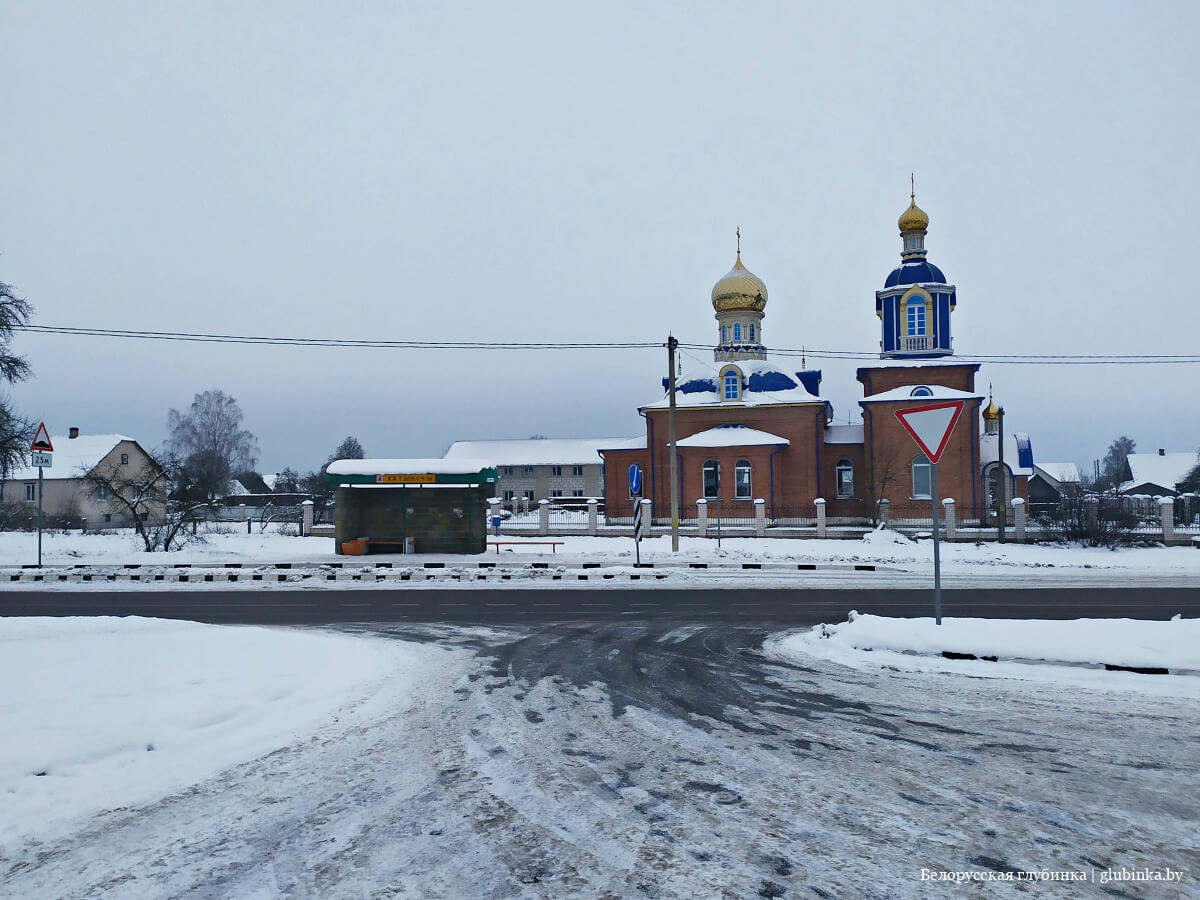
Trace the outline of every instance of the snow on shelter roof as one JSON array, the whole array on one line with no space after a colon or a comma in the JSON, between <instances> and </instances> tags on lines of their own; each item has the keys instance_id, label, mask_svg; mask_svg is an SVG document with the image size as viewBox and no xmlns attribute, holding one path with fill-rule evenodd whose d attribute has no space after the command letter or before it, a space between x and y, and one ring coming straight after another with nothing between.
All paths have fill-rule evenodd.
<instances>
[{"instance_id":1,"label":"snow on shelter roof","mask_svg":"<svg viewBox=\"0 0 1200 900\"><path fill-rule=\"evenodd\" d=\"M791 442L785 438L738 424L728 424L714 427L678 440L677 447L730 447L776 445L787 445Z\"/></svg>"},{"instance_id":2,"label":"snow on shelter roof","mask_svg":"<svg viewBox=\"0 0 1200 900\"><path fill-rule=\"evenodd\" d=\"M445 453L445 460L457 460L465 458L481 458L491 460L491 465L598 465L602 462L597 450L604 448L616 448L628 445L632 438L600 438L564 439L520 439L510 440L456 441Z\"/></svg>"},{"instance_id":3,"label":"snow on shelter roof","mask_svg":"<svg viewBox=\"0 0 1200 900\"><path fill-rule=\"evenodd\" d=\"M422 474L463 475L476 474L485 469L495 468L492 462L484 459L464 458L451 460L435 458L385 459L344 459L330 463L326 470L328 475L343 476L369 476L385 474Z\"/></svg>"},{"instance_id":4,"label":"snow on shelter roof","mask_svg":"<svg viewBox=\"0 0 1200 900\"><path fill-rule=\"evenodd\" d=\"M67 435L53 435L50 439L54 449L52 466L43 471L46 480L79 478L96 467L113 449L123 442L135 442L133 438L118 434L82 435L72 439ZM9 480L35 480L38 476L38 468L26 466L13 471Z\"/></svg>"}]
</instances>

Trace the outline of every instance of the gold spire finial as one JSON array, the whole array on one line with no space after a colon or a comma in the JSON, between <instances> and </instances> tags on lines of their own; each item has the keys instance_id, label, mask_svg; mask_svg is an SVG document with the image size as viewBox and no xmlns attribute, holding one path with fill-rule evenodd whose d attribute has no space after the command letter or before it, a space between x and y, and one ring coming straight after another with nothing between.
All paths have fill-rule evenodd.
<instances>
[{"instance_id":1,"label":"gold spire finial","mask_svg":"<svg viewBox=\"0 0 1200 900\"><path fill-rule=\"evenodd\" d=\"M915 173L910 173L910 198L915 204Z\"/></svg>"},{"instance_id":2,"label":"gold spire finial","mask_svg":"<svg viewBox=\"0 0 1200 900\"><path fill-rule=\"evenodd\" d=\"M735 231L737 240L737 254L740 258L740 226L738 226Z\"/></svg>"}]
</instances>

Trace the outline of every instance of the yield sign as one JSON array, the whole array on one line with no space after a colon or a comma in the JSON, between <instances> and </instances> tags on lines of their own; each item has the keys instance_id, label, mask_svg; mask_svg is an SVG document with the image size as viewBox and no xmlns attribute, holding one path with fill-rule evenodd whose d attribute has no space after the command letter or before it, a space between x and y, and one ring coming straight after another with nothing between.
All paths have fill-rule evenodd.
<instances>
[{"instance_id":1,"label":"yield sign","mask_svg":"<svg viewBox=\"0 0 1200 900\"><path fill-rule=\"evenodd\" d=\"M954 400L896 410L895 415L905 429L915 441L931 463L936 464L944 451L949 438L961 414L965 404L964 400Z\"/></svg>"},{"instance_id":2,"label":"yield sign","mask_svg":"<svg viewBox=\"0 0 1200 900\"><path fill-rule=\"evenodd\" d=\"M53 448L47 431L44 422L38 424L39 425L34 438L30 446L31 450L37 452L53 452Z\"/></svg>"}]
</instances>

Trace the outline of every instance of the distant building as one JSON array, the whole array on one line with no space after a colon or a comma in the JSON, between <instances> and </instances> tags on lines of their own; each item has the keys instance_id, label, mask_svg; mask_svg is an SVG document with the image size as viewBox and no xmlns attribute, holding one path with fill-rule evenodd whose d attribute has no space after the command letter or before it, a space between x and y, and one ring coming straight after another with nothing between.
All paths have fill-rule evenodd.
<instances>
[{"instance_id":1,"label":"distant building","mask_svg":"<svg viewBox=\"0 0 1200 900\"><path fill-rule=\"evenodd\" d=\"M1029 498L1031 505L1058 503L1071 485L1078 486L1080 479L1077 465L1072 462L1043 462L1033 465L1034 474L1029 481Z\"/></svg>"},{"instance_id":2,"label":"distant building","mask_svg":"<svg viewBox=\"0 0 1200 900\"><path fill-rule=\"evenodd\" d=\"M1200 460L1196 451L1168 452L1160 448L1156 454L1135 453L1127 456L1124 473L1125 479L1118 489L1122 494L1141 495L1178 496L1178 485Z\"/></svg>"},{"instance_id":3,"label":"distant building","mask_svg":"<svg viewBox=\"0 0 1200 900\"><path fill-rule=\"evenodd\" d=\"M619 446L630 441L624 438L590 438L586 439L535 439L478 441L470 440L455 442L443 456L447 460L470 459L485 459L497 468L497 495L506 504L526 500L533 504L542 499L568 498L582 503L588 498L604 498L604 481L603 462L598 452L600 448Z\"/></svg>"},{"instance_id":4,"label":"distant building","mask_svg":"<svg viewBox=\"0 0 1200 900\"><path fill-rule=\"evenodd\" d=\"M116 480L128 473L133 475L157 464L134 439L120 434L81 435L78 428L72 427L66 435L51 436L53 466L43 471L43 511L46 518L59 520L64 526L77 527L85 520L88 527L123 526L133 524L128 511L110 497L104 489L94 489L85 481L88 475L99 470ZM6 504L21 503L35 516L37 511L38 469L30 466L13 472L8 480L0 483L0 500ZM151 505L151 518L161 515L162 503L157 501Z\"/></svg>"}]
</instances>

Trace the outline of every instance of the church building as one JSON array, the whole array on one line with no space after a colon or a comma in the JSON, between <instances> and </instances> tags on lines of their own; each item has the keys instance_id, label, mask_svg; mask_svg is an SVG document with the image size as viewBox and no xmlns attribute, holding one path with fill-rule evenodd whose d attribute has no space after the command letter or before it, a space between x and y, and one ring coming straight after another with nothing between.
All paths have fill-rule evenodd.
<instances>
[{"instance_id":1,"label":"church building","mask_svg":"<svg viewBox=\"0 0 1200 900\"><path fill-rule=\"evenodd\" d=\"M763 327L769 291L763 281L744 266L739 249L731 270L714 285L711 295L717 330L712 362L682 372L676 382L677 484L669 484L668 397L638 409L646 424L645 438L600 450L605 462L606 500L610 515L629 505L627 470L633 464L643 469L643 497L651 500L653 517L660 522L669 516L670 490L677 491L682 518L693 516L697 499L718 503L725 514L752 516L753 500L763 499L769 519L792 515L823 497L828 517L871 517L879 501L886 498L893 511L929 509L931 466L894 415L895 409L942 400L965 400L963 413L938 466L938 496L954 499L961 522L986 520L997 481L998 445L993 404L981 435L984 397L975 388L979 364L953 360L952 317L956 307L956 288L927 257L928 216L915 204L915 194L898 222L902 244L900 264L890 272L874 301L880 328L880 364L859 369L861 425L832 425L832 405L820 396L821 371L789 368L770 359ZM1004 435L1005 480L1009 496L1024 496L1033 462L1026 435Z\"/></svg>"}]
</instances>

